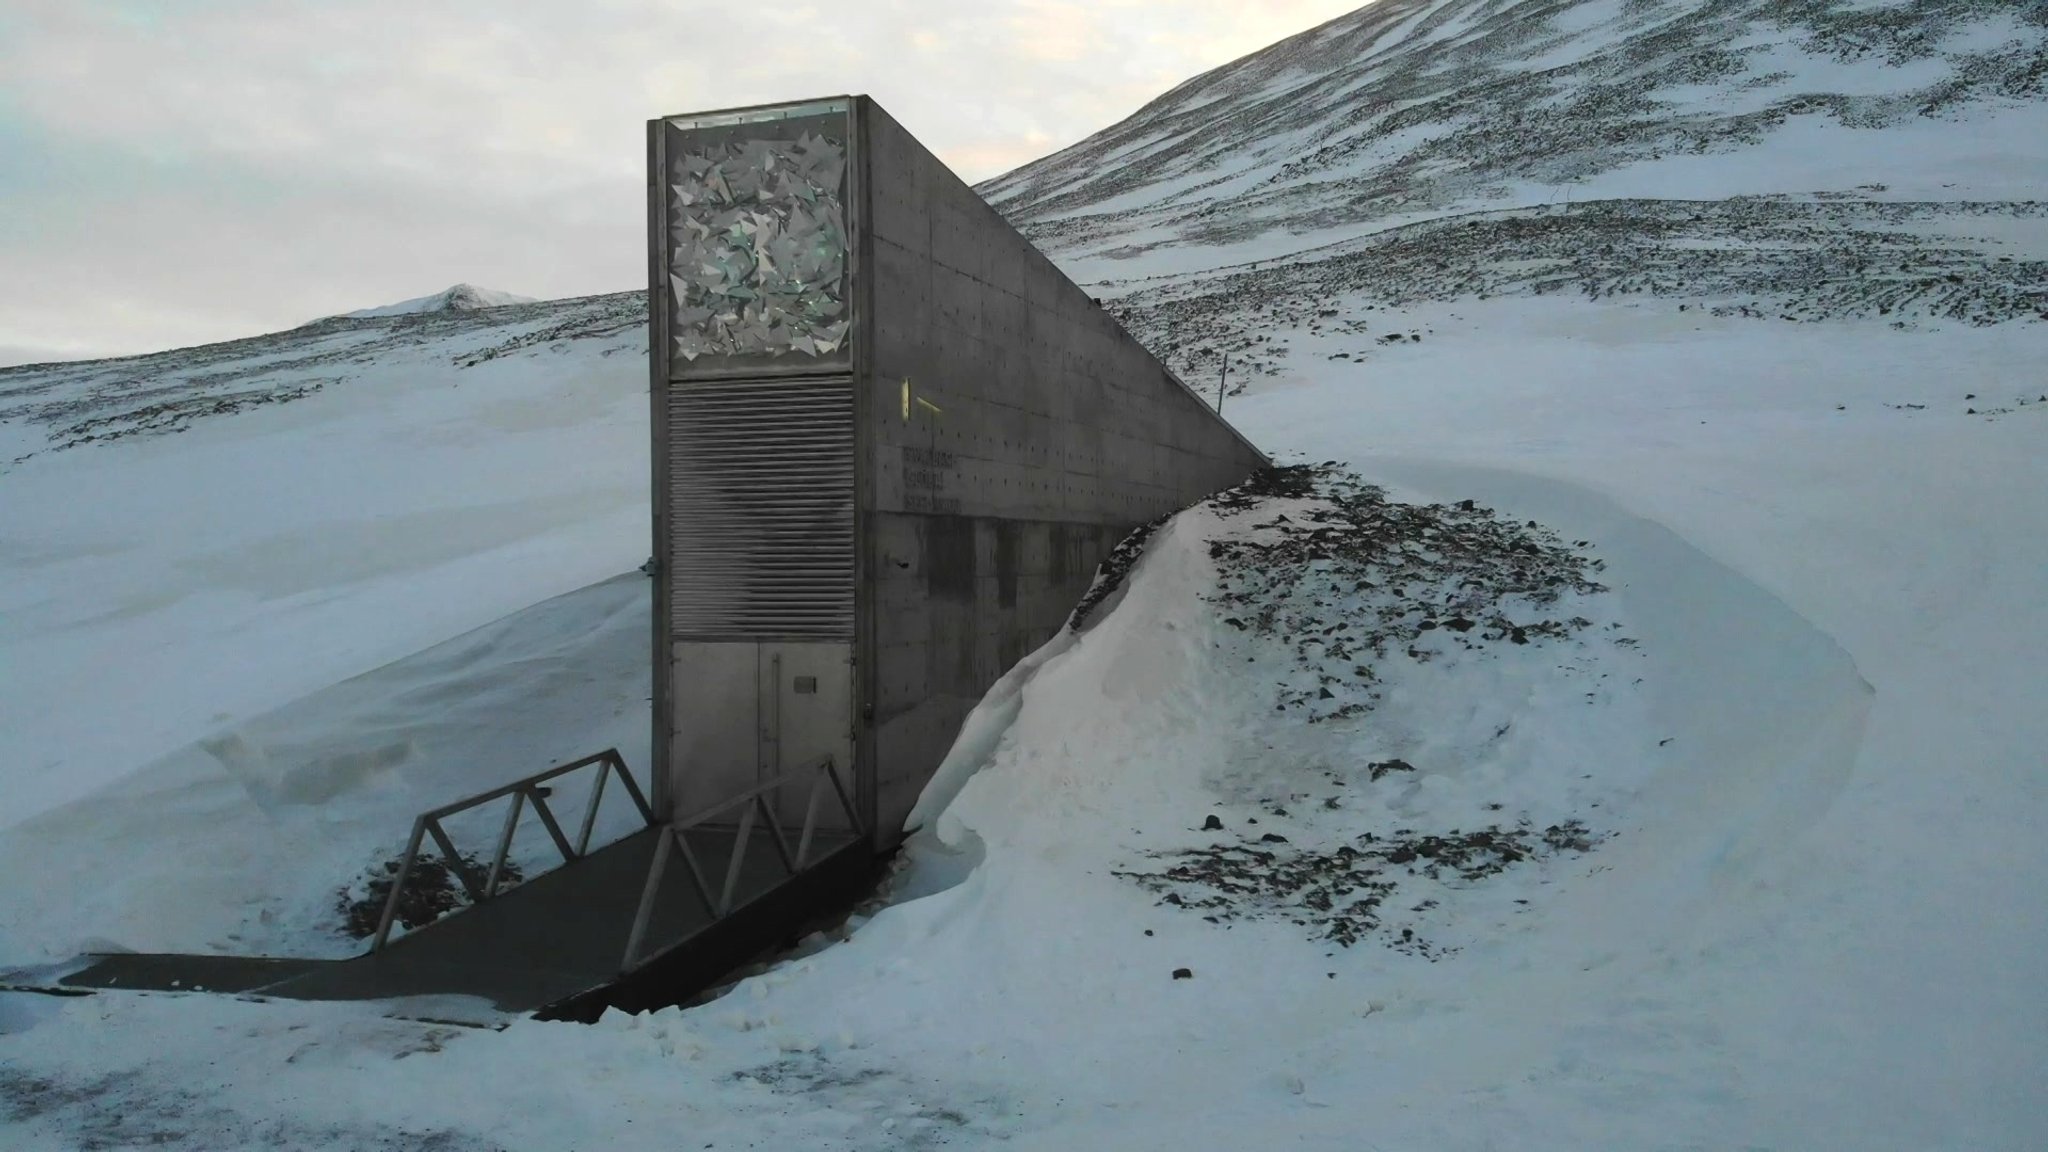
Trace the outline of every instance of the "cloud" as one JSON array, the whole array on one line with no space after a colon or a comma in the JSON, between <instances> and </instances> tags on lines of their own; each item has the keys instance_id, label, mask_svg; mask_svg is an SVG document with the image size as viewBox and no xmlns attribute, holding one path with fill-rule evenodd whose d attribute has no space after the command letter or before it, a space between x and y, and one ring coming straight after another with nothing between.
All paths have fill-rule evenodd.
<instances>
[{"instance_id":1,"label":"cloud","mask_svg":"<svg viewBox=\"0 0 2048 1152\"><path fill-rule=\"evenodd\" d=\"M1346 11L1356 0L983 0L862 0L830 5L738 6L694 0L328 0L12 0L0 28L0 222L0 309L12 344L113 354L245 334L468 281L529 295L553 296L636 287L641 280L643 121L667 113L849 92L869 92L970 182L996 174L1102 129L1180 80Z\"/></svg>"}]
</instances>

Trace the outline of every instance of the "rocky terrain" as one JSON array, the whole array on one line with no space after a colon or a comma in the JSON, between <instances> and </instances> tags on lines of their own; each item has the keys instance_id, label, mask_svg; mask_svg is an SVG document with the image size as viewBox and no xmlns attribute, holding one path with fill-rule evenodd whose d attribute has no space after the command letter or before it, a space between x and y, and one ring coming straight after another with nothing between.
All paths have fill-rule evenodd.
<instances>
[{"instance_id":1,"label":"rocky terrain","mask_svg":"<svg viewBox=\"0 0 2048 1152\"><path fill-rule=\"evenodd\" d=\"M1203 273L1113 284L1127 293L1111 306L1121 321L1183 372L1211 372L1225 355L1240 386L1249 375L1275 375L1290 348L1274 335L1297 331L1357 336L1356 351L1342 358L1366 360L1373 346L1423 339L1404 314L1419 303L1522 295L1653 301L1665 309L1795 323L1874 318L1899 329L1943 320L1978 326L2048 320L2048 254L2000 255L1999 231L2022 224L2048 233L2048 201L1952 204L1837 197L1772 195L1701 201L1639 199L1596 201L1546 209L1449 215L1376 232L1297 261L1231 266Z\"/></svg>"},{"instance_id":2,"label":"rocky terrain","mask_svg":"<svg viewBox=\"0 0 2048 1152\"><path fill-rule=\"evenodd\" d=\"M1124 321L1183 372L1214 376L1228 354L1237 385L1280 372L1296 331L1359 335L1358 352L1424 335L1401 315L1419 303L1519 296L1624 298L1777 322L1876 318L1900 328L1931 321L1980 325L2048 320L2048 205L2039 197L2042 139L2048 138L2048 8L2022 0L1934 0L1911 4L1840 0L1386 0L1190 81L1090 140L980 186L991 202L1116 306Z\"/></svg>"},{"instance_id":3,"label":"rocky terrain","mask_svg":"<svg viewBox=\"0 0 2048 1152\"><path fill-rule=\"evenodd\" d=\"M1355 362L1430 334L1414 310L1431 302L1569 296L1783 323L1873 319L1892 325L2037 323L2048 318L2048 202L2038 193L2048 142L2048 7L2030 0L1384 0L1180 85L1102 134L980 186L988 200L1115 309L1127 326L1190 379L1213 379L1228 356L1233 392L1289 370L1300 335L1340 335L1348 344L1316 355ZM343 386L392 348L445 358L457 367L590 338L610 354L640 350L641 292L489 307L472 292L445 311L331 318L281 333L134 358L0 369L0 468L33 453L185 428L196 422Z\"/></svg>"},{"instance_id":4,"label":"rocky terrain","mask_svg":"<svg viewBox=\"0 0 2048 1152\"><path fill-rule=\"evenodd\" d=\"M1271 708L1288 722L1318 725L1364 717L1382 701L1382 683L1402 676L1400 665L1491 660L1501 650L1557 648L1556 668L1597 688L1606 675L1582 667L1589 644L1634 648L1615 622L1596 628L1603 564L1584 541L1567 542L1534 522L1509 521L1471 499L1445 505L1399 502L1333 464L1271 468L1207 502L1229 527L1207 541L1219 583L1209 597L1222 623L1242 634L1252 661L1279 673ZM1343 948L1368 940L1433 960L1445 954L1417 917L1434 909L1449 887L1468 889L1508 870L1590 850L1607 834L1591 830L1583 818L1542 816L1488 802L1484 826L1429 826L1390 801L1424 772L1443 767L1387 758L1346 765L1333 763L1289 776L1287 787L1203 823L1213 843L1158 852L1118 874L1159 895L1161 904L1222 924L1245 918L1283 919Z\"/></svg>"},{"instance_id":5,"label":"rocky terrain","mask_svg":"<svg viewBox=\"0 0 2048 1152\"><path fill-rule=\"evenodd\" d=\"M1279 228L1300 232L1335 226L1378 225L1406 213L1440 213L1541 188L1554 200L1571 186L1642 162L1741 152L1804 117L1865 131L1964 120L1988 104L2041 101L2048 72L2048 11L2029 0L1928 0L1912 3L1812 0L1384 0L1195 79L1165 94L1124 122L1061 152L980 186L986 196L1049 250L1078 253L1114 237L1113 255L1127 257L1163 244L1224 243ZM1158 230L1151 239L1127 239L1140 228Z\"/></svg>"}]
</instances>

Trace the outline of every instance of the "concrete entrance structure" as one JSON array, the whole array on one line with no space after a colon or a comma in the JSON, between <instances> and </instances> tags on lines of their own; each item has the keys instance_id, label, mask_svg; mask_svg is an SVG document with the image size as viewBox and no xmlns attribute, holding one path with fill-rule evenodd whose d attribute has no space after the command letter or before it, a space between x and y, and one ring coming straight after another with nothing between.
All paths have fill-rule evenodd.
<instances>
[{"instance_id":1,"label":"concrete entrance structure","mask_svg":"<svg viewBox=\"0 0 2048 1152\"><path fill-rule=\"evenodd\" d=\"M972 706L1004 671L1063 627L1105 557L1134 528L1241 481L1268 461L873 102L862 96L658 119L649 124L650 314L655 570L653 826L518 885L417 929L385 949L344 961L181 955L88 957L56 989L163 988L322 1000L461 995L484 1005L483 1018L534 1011L587 1020L611 1005L642 1009L688 997L864 889Z\"/></svg>"},{"instance_id":2,"label":"concrete entrance structure","mask_svg":"<svg viewBox=\"0 0 2048 1152\"><path fill-rule=\"evenodd\" d=\"M657 576L655 762L656 813L680 816L729 799L805 759L833 757L874 847L885 851L973 705L1008 667L1059 631L1110 549L1133 528L1238 482L1268 461L870 98L856 96L664 118L650 123L650 322Z\"/></svg>"}]
</instances>

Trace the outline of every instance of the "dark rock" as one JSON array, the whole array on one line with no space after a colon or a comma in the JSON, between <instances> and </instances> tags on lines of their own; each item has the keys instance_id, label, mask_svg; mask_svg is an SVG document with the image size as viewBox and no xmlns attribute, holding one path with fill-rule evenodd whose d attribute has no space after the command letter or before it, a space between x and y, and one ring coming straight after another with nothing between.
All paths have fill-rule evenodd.
<instances>
[{"instance_id":1,"label":"dark rock","mask_svg":"<svg viewBox=\"0 0 2048 1152\"><path fill-rule=\"evenodd\" d=\"M1377 781L1387 774L1394 772L1412 772L1416 771L1415 767L1404 760L1393 759L1385 761L1373 763L1368 766L1371 780Z\"/></svg>"},{"instance_id":2,"label":"dark rock","mask_svg":"<svg viewBox=\"0 0 2048 1152\"><path fill-rule=\"evenodd\" d=\"M488 875L488 865L474 855L464 854L454 868L444 859L423 854L416 858L399 901L394 921L408 930L420 928L448 913L469 906L472 902L460 879L463 872L480 888ZM400 862L391 859L369 873L358 891L354 885L337 893L336 908L343 919L344 932L359 940L375 934L392 890ZM519 884L525 877L517 863L506 860L499 879L499 891Z\"/></svg>"},{"instance_id":3,"label":"dark rock","mask_svg":"<svg viewBox=\"0 0 2048 1152\"><path fill-rule=\"evenodd\" d=\"M1192 979L1193 973L1191 969L1183 967L1175 969L1171 975L1174 980L1181 980Z\"/></svg>"},{"instance_id":4,"label":"dark rock","mask_svg":"<svg viewBox=\"0 0 2048 1152\"><path fill-rule=\"evenodd\" d=\"M1264 834L1261 838L1261 842L1266 843L1275 843L1282 844L1290 842L1285 836L1275 833L1269 833Z\"/></svg>"},{"instance_id":5,"label":"dark rock","mask_svg":"<svg viewBox=\"0 0 2048 1152\"><path fill-rule=\"evenodd\" d=\"M1213 831L1222 830L1224 826L1218 815L1211 814L1206 819L1202 827L1203 831Z\"/></svg>"}]
</instances>

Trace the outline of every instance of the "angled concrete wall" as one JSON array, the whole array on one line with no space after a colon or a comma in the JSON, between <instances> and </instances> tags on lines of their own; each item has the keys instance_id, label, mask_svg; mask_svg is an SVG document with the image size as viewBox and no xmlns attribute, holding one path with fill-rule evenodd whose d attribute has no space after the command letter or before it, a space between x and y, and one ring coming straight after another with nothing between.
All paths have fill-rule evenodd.
<instances>
[{"instance_id":1,"label":"angled concrete wall","mask_svg":"<svg viewBox=\"0 0 2048 1152\"><path fill-rule=\"evenodd\" d=\"M1132 528L1240 481L1266 461L871 99L853 97L657 120L650 125L650 326L655 473L657 805L681 815L817 754L850 761L859 804L878 847L888 847L968 712L1004 670L1059 631L1104 557ZM831 609L843 570L852 616L842 632ZM837 532L850 518L851 554L838 560Z\"/></svg>"},{"instance_id":2,"label":"angled concrete wall","mask_svg":"<svg viewBox=\"0 0 2048 1152\"><path fill-rule=\"evenodd\" d=\"M859 397L866 465L862 539L868 554L863 600L878 828L896 828L952 742L961 721L997 677L1059 630L1109 550L1134 527L1242 480L1266 460L873 101L857 104L868 194L861 263L868 273L865 378Z\"/></svg>"}]
</instances>

